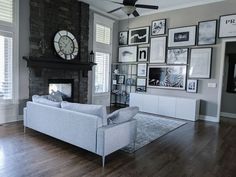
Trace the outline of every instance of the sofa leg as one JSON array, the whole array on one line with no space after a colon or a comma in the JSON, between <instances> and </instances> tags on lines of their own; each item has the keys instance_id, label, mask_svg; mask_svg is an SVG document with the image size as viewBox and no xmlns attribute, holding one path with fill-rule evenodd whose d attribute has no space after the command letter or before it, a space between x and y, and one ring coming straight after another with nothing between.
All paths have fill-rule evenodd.
<instances>
[{"instance_id":1,"label":"sofa leg","mask_svg":"<svg viewBox=\"0 0 236 177\"><path fill-rule=\"evenodd\" d=\"M102 167L106 166L105 165L105 156L102 156Z\"/></svg>"},{"instance_id":2,"label":"sofa leg","mask_svg":"<svg viewBox=\"0 0 236 177\"><path fill-rule=\"evenodd\" d=\"M24 133L26 133L26 127L24 125Z\"/></svg>"}]
</instances>

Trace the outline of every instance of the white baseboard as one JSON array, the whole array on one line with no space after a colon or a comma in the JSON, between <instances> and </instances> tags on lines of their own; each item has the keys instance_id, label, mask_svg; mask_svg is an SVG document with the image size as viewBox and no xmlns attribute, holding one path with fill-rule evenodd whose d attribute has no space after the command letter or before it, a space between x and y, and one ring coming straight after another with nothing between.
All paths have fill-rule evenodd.
<instances>
[{"instance_id":1,"label":"white baseboard","mask_svg":"<svg viewBox=\"0 0 236 177\"><path fill-rule=\"evenodd\" d=\"M199 118L201 120L213 122L217 122L218 124L219 120L216 118L218 117L204 115L200 115Z\"/></svg>"},{"instance_id":2,"label":"white baseboard","mask_svg":"<svg viewBox=\"0 0 236 177\"><path fill-rule=\"evenodd\" d=\"M224 117L231 118L235 118L236 120L236 114L224 112L221 112L221 116Z\"/></svg>"}]
</instances>

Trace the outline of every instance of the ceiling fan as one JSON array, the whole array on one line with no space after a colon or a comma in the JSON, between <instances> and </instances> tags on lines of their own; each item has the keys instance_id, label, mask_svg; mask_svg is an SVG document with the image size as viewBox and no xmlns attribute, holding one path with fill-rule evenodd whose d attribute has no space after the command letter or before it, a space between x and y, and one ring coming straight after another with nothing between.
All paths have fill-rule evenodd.
<instances>
[{"instance_id":1,"label":"ceiling fan","mask_svg":"<svg viewBox=\"0 0 236 177\"><path fill-rule=\"evenodd\" d=\"M129 16L132 14L136 17L140 16L139 15L139 14L136 9L139 8L152 9L156 10L160 7L152 5L139 4L137 4L135 3L139 0L123 0L123 3L112 1L110 2L121 5L124 5L120 7L110 11L107 13L112 13L118 11L118 10L122 10L124 12Z\"/></svg>"}]
</instances>

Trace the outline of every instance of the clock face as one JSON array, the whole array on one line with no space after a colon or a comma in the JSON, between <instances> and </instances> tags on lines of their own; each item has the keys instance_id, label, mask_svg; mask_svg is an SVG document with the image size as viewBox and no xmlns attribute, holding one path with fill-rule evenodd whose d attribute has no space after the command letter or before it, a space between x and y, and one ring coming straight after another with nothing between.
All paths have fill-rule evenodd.
<instances>
[{"instance_id":1,"label":"clock face","mask_svg":"<svg viewBox=\"0 0 236 177\"><path fill-rule=\"evenodd\" d=\"M60 57L67 60L71 60L75 58L78 54L78 45L77 41L73 35L69 32L64 30L62 31L60 31L55 35L54 40L54 46L57 53Z\"/></svg>"}]
</instances>

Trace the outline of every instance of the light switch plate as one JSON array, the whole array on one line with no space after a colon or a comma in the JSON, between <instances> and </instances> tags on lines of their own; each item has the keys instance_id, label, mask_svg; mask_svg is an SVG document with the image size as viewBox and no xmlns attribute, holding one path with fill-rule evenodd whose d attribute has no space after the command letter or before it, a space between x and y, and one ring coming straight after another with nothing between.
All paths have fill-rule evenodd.
<instances>
[{"instance_id":1,"label":"light switch plate","mask_svg":"<svg viewBox=\"0 0 236 177\"><path fill-rule=\"evenodd\" d=\"M208 83L208 87L211 88L216 88L217 86L217 84L215 83Z\"/></svg>"}]
</instances>

